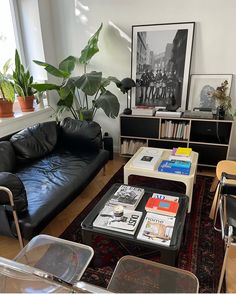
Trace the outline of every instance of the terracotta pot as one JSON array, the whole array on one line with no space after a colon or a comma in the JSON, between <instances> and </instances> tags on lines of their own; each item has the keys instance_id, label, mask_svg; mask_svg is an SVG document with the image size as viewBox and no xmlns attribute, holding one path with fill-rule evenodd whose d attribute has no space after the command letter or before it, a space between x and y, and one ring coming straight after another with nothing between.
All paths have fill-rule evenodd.
<instances>
[{"instance_id":1,"label":"terracotta pot","mask_svg":"<svg viewBox=\"0 0 236 294\"><path fill-rule=\"evenodd\" d=\"M18 99L22 112L30 112L34 111L33 103L34 99L34 98L33 94L32 96L28 96L24 97L18 96Z\"/></svg>"},{"instance_id":2,"label":"terracotta pot","mask_svg":"<svg viewBox=\"0 0 236 294\"><path fill-rule=\"evenodd\" d=\"M13 117L14 113L13 110L13 103L2 99L0 99L0 117L3 118L9 117Z\"/></svg>"}]
</instances>

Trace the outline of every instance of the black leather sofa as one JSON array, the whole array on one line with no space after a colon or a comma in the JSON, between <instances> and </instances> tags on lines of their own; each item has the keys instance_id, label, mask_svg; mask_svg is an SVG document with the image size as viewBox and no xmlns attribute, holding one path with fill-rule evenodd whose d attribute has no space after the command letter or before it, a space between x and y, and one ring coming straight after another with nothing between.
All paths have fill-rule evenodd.
<instances>
[{"instance_id":1,"label":"black leather sofa","mask_svg":"<svg viewBox=\"0 0 236 294\"><path fill-rule=\"evenodd\" d=\"M11 136L9 140L0 142L0 186L6 187L12 192L14 200L14 209L9 204L9 199L6 191L0 191L0 235L16 236L16 229L15 224L11 210L15 210L18 216L21 233L24 239L29 239L36 235L86 187L89 183L106 163L109 157L108 151L102 149L102 138L100 126L96 123L76 120L70 118L66 118L58 125L54 122L49 122L41 123L23 130L20 132Z\"/></svg>"}]
</instances>

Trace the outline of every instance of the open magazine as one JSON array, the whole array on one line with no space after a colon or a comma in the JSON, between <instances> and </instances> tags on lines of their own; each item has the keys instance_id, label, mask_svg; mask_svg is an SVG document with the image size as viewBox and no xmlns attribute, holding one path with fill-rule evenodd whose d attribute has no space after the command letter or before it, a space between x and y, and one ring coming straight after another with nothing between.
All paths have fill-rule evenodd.
<instances>
[{"instance_id":1,"label":"open magazine","mask_svg":"<svg viewBox=\"0 0 236 294\"><path fill-rule=\"evenodd\" d=\"M116 231L128 234L134 235L141 218L143 212L124 209L124 211L123 216L118 218L114 216L113 209L111 206L105 206L99 214L93 223L93 226L96 227L109 230Z\"/></svg>"}]
</instances>

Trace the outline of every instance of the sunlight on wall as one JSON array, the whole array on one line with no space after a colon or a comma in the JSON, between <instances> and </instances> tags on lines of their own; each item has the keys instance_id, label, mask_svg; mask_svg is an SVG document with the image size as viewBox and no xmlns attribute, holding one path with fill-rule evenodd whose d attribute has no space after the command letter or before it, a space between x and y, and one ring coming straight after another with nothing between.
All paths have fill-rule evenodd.
<instances>
[{"instance_id":1,"label":"sunlight on wall","mask_svg":"<svg viewBox=\"0 0 236 294\"><path fill-rule=\"evenodd\" d=\"M127 42L128 41L129 44L131 44L131 40L130 36L129 36L124 32L116 25L110 20L108 23L108 24L118 31L120 36L122 37L120 38L124 38ZM128 47L128 49L131 53L131 47Z\"/></svg>"},{"instance_id":2,"label":"sunlight on wall","mask_svg":"<svg viewBox=\"0 0 236 294\"><path fill-rule=\"evenodd\" d=\"M82 13L84 12L82 11L89 11L89 7L82 4L81 1L77 0L75 0L75 16L79 17L82 24L86 24L88 23L88 19L86 15Z\"/></svg>"}]
</instances>

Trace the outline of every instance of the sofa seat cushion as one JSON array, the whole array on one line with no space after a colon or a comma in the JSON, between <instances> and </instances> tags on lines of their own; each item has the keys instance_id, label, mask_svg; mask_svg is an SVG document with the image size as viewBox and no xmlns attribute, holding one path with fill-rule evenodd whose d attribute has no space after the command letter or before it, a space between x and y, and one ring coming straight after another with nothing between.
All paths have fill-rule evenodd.
<instances>
[{"instance_id":1,"label":"sofa seat cushion","mask_svg":"<svg viewBox=\"0 0 236 294\"><path fill-rule=\"evenodd\" d=\"M76 154L69 151L65 152L55 152L34 163L30 166L23 168L17 172L18 177L21 179L25 187L28 198L28 212L21 216L19 221L24 238L30 238L40 232L49 222L55 216L71 202L87 185L91 181L101 168L108 160L109 153L105 150L101 150L97 153L86 153Z\"/></svg>"}]
</instances>

